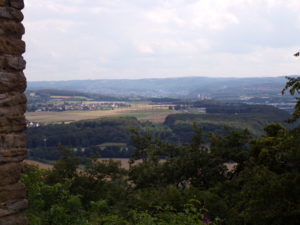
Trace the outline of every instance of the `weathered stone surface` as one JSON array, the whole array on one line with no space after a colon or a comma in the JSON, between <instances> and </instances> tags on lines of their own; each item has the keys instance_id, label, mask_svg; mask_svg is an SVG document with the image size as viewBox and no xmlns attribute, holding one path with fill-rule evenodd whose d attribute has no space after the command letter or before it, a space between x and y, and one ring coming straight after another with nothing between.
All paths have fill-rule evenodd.
<instances>
[{"instance_id":1,"label":"weathered stone surface","mask_svg":"<svg viewBox=\"0 0 300 225\"><path fill-rule=\"evenodd\" d=\"M19 116L14 116L4 117L0 117L0 134L7 134L11 133L20 132L24 131L26 128L26 122L24 114Z\"/></svg>"},{"instance_id":2,"label":"weathered stone surface","mask_svg":"<svg viewBox=\"0 0 300 225\"><path fill-rule=\"evenodd\" d=\"M9 92L11 93L6 93L0 94L0 107L6 107L18 105L22 104L26 104L27 100L25 94L17 92ZM1 81L1 77L0 79Z\"/></svg>"},{"instance_id":3,"label":"weathered stone surface","mask_svg":"<svg viewBox=\"0 0 300 225\"><path fill-rule=\"evenodd\" d=\"M0 217L2 217L18 213L20 211L26 209L28 205L28 201L24 199L20 200L18 200L18 201L6 204L0 207Z\"/></svg>"},{"instance_id":4,"label":"weathered stone surface","mask_svg":"<svg viewBox=\"0 0 300 225\"><path fill-rule=\"evenodd\" d=\"M0 225L27 225L27 220L25 216L21 214L16 214L18 215L12 215L5 217L0 217Z\"/></svg>"},{"instance_id":5,"label":"weathered stone surface","mask_svg":"<svg viewBox=\"0 0 300 225\"><path fill-rule=\"evenodd\" d=\"M7 6L8 5L7 0L0 0L0 6Z\"/></svg>"},{"instance_id":6,"label":"weathered stone surface","mask_svg":"<svg viewBox=\"0 0 300 225\"><path fill-rule=\"evenodd\" d=\"M0 6L10 6L12 7L20 10L24 8L24 1L22 0L0 0Z\"/></svg>"},{"instance_id":7,"label":"weathered stone surface","mask_svg":"<svg viewBox=\"0 0 300 225\"><path fill-rule=\"evenodd\" d=\"M0 204L0 208L3 208L9 204L25 199L26 193L24 184L20 183L15 183L15 184L3 186L0 186L0 197L1 201Z\"/></svg>"},{"instance_id":8,"label":"weathered stone surface","mask_svg":"<svg viewBox=\"0 0 300 225\"><path fill-rule=\"evenodd\" d=\"M0 154L0 164L7 163L19 163L26 159L27 155L27 153L26 149L22 149L22 154L18 155L10 156L9 157L3 156ZM21 151L18 151L18 153L21 153Z\"/></svg>"},{"instance_id":9,"label":"weathered stone surface","mask_svg":"<svg viewBox=\"0 0 300 225\"><path fill-rule=\"evenodd\" d=\"M12 150L16 148L24 148L26 145L26 135L24 134L7 134L5 135L0 135L0 153L6 149L12 149Z\"/></svg>"},{"instance_id":10,"label":"weathered stone surface","mask_svg":"<svg viewBox=\"0 0 300 225\"><path fill-rule=\"evenodd\" d=\"M12 68L16 70L24 70L26 67L26 62L22 56L17 57L13 56L9 57L6 58L7 62L7 65L11 68Z\"/></svg>"},{"instance_id":11,"label":"weathered stone surface","mask_svg":"<svg viewBox=\"0 0 300 225\"><path fill-rule=\"evenodd\" d=\"M19 55L23 54L25 51L26 46L24 41L23 41L19 39L14 38L0 37L0 54L4 54Z\"/></svg>"},{"instance_id":12,"label":"weathered stone surface","mask_svg":"<svg viewBox=\"0 0 300 225\"><path fill-rule=\"evenodd\" d=\"M12 91L23 93L25 91L26 87L26 79L23 73L24 72L17 72L13 73L7 72L0 72L0 94L6 93Z\"/></svg>"},{"instance_id":13,"label":"weathered stone surface","mask_svg":"<svg viewBox=\"0 0 300 225\"><path fill-rule=\"evenodd\" d=\"M0 23L0 35L7 36L15 36L17 38L21 38L24 33L25 33L25 29L23 25L22 24L15 21L9 20L1 20Z\"/></svg>"},{"instance_id":14,"label":"weathered stone surface","mask_svg":"<svg viewBox=\"0 0 300 225\"><path fill-rule=\"evenodd\" d=\"M1 204L1 203L7 201L3 199L10 199L10 195L10 194L9 195L5 197L4 194L5 193L9 193L8 191L5 191L6 189L1 188L1 186L7 186L5 185L15 184L20 179L20 175L22 170L22 165L18 163L7 163L9 164L4 164L0 165L0 181L1 181L0 185L0 200L1 198L0 206ZM19 184L16 187L12 185L11 186L12 188L21 187ZM17 199L13 198L10 200L15 200ZM2 189L2 193L1 191Z\"/></svg>"},{"instance_id":15,"label":"weathered stone surface","mask_svg":"<svg viewBox=\"0 0 300 225\"><path fill-rule=\"evenodd\" d=\"M26 144L26 135L24 134L10 134L6 135L0 135L0 165L6 163L12 163L19 162L23 161L26 157L27 155Z\"/></svg>"},{"instance_id":16,"label":"weathered stone surface","mask_svg":"<svg viewBox=\"0 0 300 225\"><path fill-rule=\"evenodd\" d=\"M27 155L27 151L25 147L21 148L9 149L1 149L0 152L0 165L6 163L15 163L23 161L26 157Z\"/></svg>"},{"instance_id":17,"label":"weathered stone surface","mask_svg":"<svg viewBox=\"0 0 300 225\"><path fill-rule=\"evenodd\" d=\"M26 62L22 56L17 56L5 55L1 55L0 58L0 70L1 72L5 72L13 70L18 71L25 69L26 65Z\"/></svg>"},{"instance_id":18,"label":"weathered stone surface","mask_svg":"<svg viewBox=\"0 0 300 225\"><path fill-rule=\"evenodd\" d=\"M2 157L0 154L0 164L7 163L19 163L26 159L27 157L27 153L24 148L24 154L10 157Z\"/></svg>"},{"instance_id":19,"label":"weathered stone surface","mask_svg":"<svg viewBox=\"0 0 300 225\"><path fill-rule=\"evenodd\" d=\"M22 0L10 0L10 6L20 10L24 8L24 1Z\"/></svg>"},{"instance_id":20,"label":"weathered stone surface","mask_svg":"<svg viewBox=\"0 0 300 225\"><path fill-rule=\"evenodd\" d=\"M26 79L23 73L26 63L22 56L26 48L25 44L21 39L25 31L24 26L20 23L23 19L23 13L19 10L24 7L24 0L0 0L0 225L27 225L27 218L20 213L27 207L27 202L25 199L25 189L24 185L18 182L21 174L23 165L21 162L26 156L26 137L22 133L26 127L26 122L24 114L26 109L26 98L23 93L26 88Z\"/></svg>"},{"instance_id":21,"label":"weathered stone surface","mask_svg":"<svg viewBox=\"0 0 300 225\"><path fill-rule=\"evenodd\" d=\"M0 18L6 19L13 20L20 22L24 19L24 17L21 11L11 7L0 7Z\"/></svg>"},{"instance_id":22,"label":"weathered stone surface","mask_svg":"<svg viewBox=\"0 0 300 225\"><path fill-rule=\"evenodd\" d=\"M10 107L1 107L0 110L0 117L7 116L14 116L23 115L26 111L26 105L22 104L18 105L17 105Z\"/></svg>"}]
</instances>

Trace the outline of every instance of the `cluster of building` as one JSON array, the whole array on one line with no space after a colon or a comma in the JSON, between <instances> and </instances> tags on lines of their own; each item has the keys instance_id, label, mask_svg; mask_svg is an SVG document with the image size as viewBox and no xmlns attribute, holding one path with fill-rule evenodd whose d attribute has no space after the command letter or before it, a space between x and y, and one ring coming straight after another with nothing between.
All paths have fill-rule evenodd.
<instances>
[{"instance_id":1,"label":"cluster of building","mask_svg":"<svg viewBox=\"0 0 300 225\"><path fill-rule=\"evenodd\" d=\"M44 124L39 123L41 122L28 121L27 119L26 124L26 125L28 128L31 127L29 128L34 127L39 127L43 125Z\"/></svg>"},{"instance_id":2,"label":"cluster of building","mask_svg":"<svg viewBox=\"0 0 300 225\"><path fill-rule=\"evenodd\" d=\"M113 110L119 108L127 108L131 107L131 105L123 102L61 102L57 103L49 103L32 105L29 109L29 111L37 112L48 111L57 111L55 112L64 111L78 111L76 110L85 111L106 110Z\"/></svg>"}]
</instances>

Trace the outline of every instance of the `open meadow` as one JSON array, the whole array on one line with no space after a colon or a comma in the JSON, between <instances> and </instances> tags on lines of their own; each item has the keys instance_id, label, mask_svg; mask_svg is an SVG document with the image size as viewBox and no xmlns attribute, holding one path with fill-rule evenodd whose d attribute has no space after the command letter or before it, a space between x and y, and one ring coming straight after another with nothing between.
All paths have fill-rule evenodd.
<instances>
[{"instance_id":1,"label":"open meadow","mask_svg":"<svg viewBox=\"0 0 300 225\"><path fill-rule=\"evenodd\" d=\"M112 160L120 163L121 168L128 170L129 170L130 166L130 162L129 164L130 159L128 158L100 158L98 159L100 162L103 161ZM32 165L36 166L41 169L49 170L53 169L53 165L51 164L43 163L38 161L32 160L25 160L24 163L28 165ZM230 163L226 163L224 164L227 168L230 171L234 171L237 165L237 163L232 163L232 162ZM142 162L142 160L136 160L134 164L134 165L138 164ZM166 161L162 159L160 162L164 162Z\"/></svg>"},{"instance_id":2,"label":"open meadow","mask_svg":"<svg viewBox=\"0 0 300 225\"><path fill-rule=\"evenodd\" d=\"M127 108L119 108L111 110L106 110L84 111L69 111L55 112L51 111L51 112L47 111L37 112L26 112L26 119L33 122L52 123L61 123L63 122L68 123L76 121L84 120L101 118L106 117L118 116L131 117L135 117L142 121L150 121L154 123L162 123L168 115L176 113L175 111L169 110L169 105L153 105L146 103L136 103L131 105L131 107Z\"/></svg>"},{"instance_id":3,"label":"open meadow","mask_svg":"<svg viewBox=\"0 0 300 225\"><path fill-rule=\"evenodd\" d=\"M120 162L121 166L121 168L128 170L130 166L129 161L131 159L127 158L100 158L97 160L102 161L111 160L115 161ZM36 166L41 169L47 169L45 170L53 169L53 165L52 164L44 163L38 161L32 160L25 160L24 163L28 165L31 165ZM141 160L138 160L134 163L136 164L141 162Z\"/></svg>"},{"instance_id":4,"label":"open meadow","mask_svg":"<svg viewBox=\"0 0 300 225\"><path fill-rule=\"evenodd\" d=\"M26 160L25 159L24 164L31 165L38 167L38 168L48 170L53 168L53 165L45 163L39 162L40 161L30 160Z\"/></svg>"}]
</instances>

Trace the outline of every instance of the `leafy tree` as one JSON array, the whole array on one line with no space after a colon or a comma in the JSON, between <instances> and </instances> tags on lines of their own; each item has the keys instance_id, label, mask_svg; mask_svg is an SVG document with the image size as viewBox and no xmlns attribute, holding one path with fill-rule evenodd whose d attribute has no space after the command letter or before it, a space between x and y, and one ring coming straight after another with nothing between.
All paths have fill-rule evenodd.
<instances>
[{"instance_id":1,"label":"leafy tree","mask_svg":"<svg viewBox=\"0 0 300 225\"><path fill-rule=\"evenodd\" d=\"M26 174L22 178L22 182L26 185L27 193L27 197L29 201L29 209L27 210L27 214L29 221L29 225L89 225L86 218L86 212L82 209L81 197L77 195L71 195L70 188L72 184L72 180L66 178L63 182L52 184L47 184L45 178L48 172L40 170L35 167L27 166L26 169Z\"/></svg>"},{"instance_id":2,"label":"leafy tree","mask_svg":"<svg viewBox=\"0 0 300 225\"><path fill-rule=\"evenodd\" d=\"M62 156L60 160L59 160L55 163L54 168L49 174L48 176L48 180L50 183L54 183L62 181L65 179L71 179L77 176L77 169L80 163L80 162L79 158L75 157L74 154L73 150L71 148L60 145L59 150Z\"/></svg>"},{"instance_id":3,"label":"leafy tree","mask_svg":"<svg viewBox=\"0 0 300 225\"><path fill-rule=\"evenodd\" d=\"M277 225L286 224L295 225L299 224L300 216L300 125L292 129L288 129L279 124L270 124L264 128L264 134L259 137L252 137L248 130L238 130L226 129L220 134L211 133L207 137L198 126L193 125L194 134L189 142L179 144L169 143L161 140L158 133L147 131L132 131L132 142L136 149L132 159L129 171L122 169L119 163L111 160L100 162L96 159L91 159L85 166L79 165L80 161L75 157L71 149L61 146L62 157L54 166L53 171L43 171L31 166L27 167L22 179L28 190L29 207L27 214L31 225L153 225L192 225L216 224L233 225ZM299 80L291 80L285 89L290 87L295 90L292 94L299 90ZM235 167L231 169L227 168L226 163L234 163ZM83 126L95 126L93 122ZM294 115L298 115L296 106Z\"/></svg>"},{"instance_id":4,"label":"leafy tree","mask_svg":"<svg viewBox=\"0 0 300 225\"><path fill-rule=\"evenodd\" d=\"M293 77L286 77L288 81L285 86L286 87L282 90L282 94L284 94L286 90L289 90L290 94L293 96L298 94L299 96L300 92L300 77L295 78ZM294 111L291 118L287 121L290 122L295 122L299 117L300 119L300 99L299 97L295 99L297 100L294 110Z\"/></svg>"}]
</instances>

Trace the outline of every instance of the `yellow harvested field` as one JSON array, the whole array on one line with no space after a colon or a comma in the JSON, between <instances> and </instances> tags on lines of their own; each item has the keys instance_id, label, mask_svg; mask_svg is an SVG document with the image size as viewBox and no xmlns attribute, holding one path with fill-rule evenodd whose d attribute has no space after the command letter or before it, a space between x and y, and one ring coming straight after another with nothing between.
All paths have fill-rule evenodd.
<instances>
[{"instance_id":1,"label":"yellow harvested field","mask_svg":"<svg viewBox=\"0 0 300 225\"><path fill-rule=\"evenodd\" d=\"M129 165L129 158L112 158L113 161L117 161L121 162L121 168L126 169L128 170L130 166ZM100 158L97 160L102 161L110 160L110 158ZM142 161L140 160L136 160L134 164L136 165L137 164Z\"/></svg>"},{"instance_id":2,"label":"yellow harvested field","mask_svg":"<svg viewBox=\"0 0 300 225\"><path fill-rule=\"evenodd\" d=\"M50 96L51 98L55 98L58 99L56 98L61 99L69 99L73 97L74 96Z\"/></svg>"},{"instance_id":3,"label":"yellow harvested field","mask_svg":"<svg viewBox=\"0 0 300 225\"><path fill-rule=\"evenodd\" d=\"M124 112L123 109L118 109L116 110L112 110L106 111L102 110L96 111L74 111L54 112L30 112L26 113L26 116L27 120L31 121L40 122L50 122L48 123L55 122L61 122L65 121L65 122L82 120L99 118L107 116L120 115Z\"/></svg>"},{"instance_id":4,"label":"yellow harvested field","mask_svg":"<svg viewBox=\"0 0 300 225\"><path fill-rule=\"evenodd\" d=\"M160 105L138 104L132 104L132 107L128 108L122 108L111 110L84 111L74 111L52 112L26 112L26 119L30 121L37 122L51 123L66 122L66 123L75 121L91 119L95 119L104 117L117 116L132 116L137 118L141 120L148 120L155 123L162 123L168 115L174 113L174 111L168 110L169 105Z\"/></svg>"},{"instance_id":5,"label":"yellow harvested field","mask_svg":"<svg viewBox=\"0 0 300 225\"><path fill-rule=\"evenodd\" d=\"M48 164L39 162L38 161L30 160L25 160L24 163L29 165L33 165L36 166L41 169L51 169L49 170L53 169L53 165ZM121 162L121 168L128 169L129 169L129 159L127 158L113 158L112 160ZM105 161L111 159L109 158L101 158L97 160L101 161ZM135 162L137 163L140 161Z\"/></svg>"},{"instance_id":6,"label":"yellow harvested field","mask_svg":"<svg viewBox=\"0 0 300 225\"><path fill-rule=\"evenodd\" d=\"M29 160L25 160L24 162L25 164L37 166L38 168L43 169L51 170L53 167L53 165L42 163L37 161Z\"/></svg>"},{"instance_id":7,"label":"yellow harvested field","mask_svg":"<svg viewBox=\"0 0 300 225\"><path fill-rule=\"evenodd\" d=\"M53 165L48 164L39 162L38 161L30 160L25 160L24 163L30 165L34 165L41 169L53 169ZM113 161L117 161L121 162L121 168L128 170L130 166L129 165L129 158L112 158ZM109 158L100 158L97 160L101 161L105 161L111 159ZM141 160L136 160L134 164L136 165L137 164L141 162ZM163 159L162 162L164 161Z\"/></svg>"}]
</instances>

